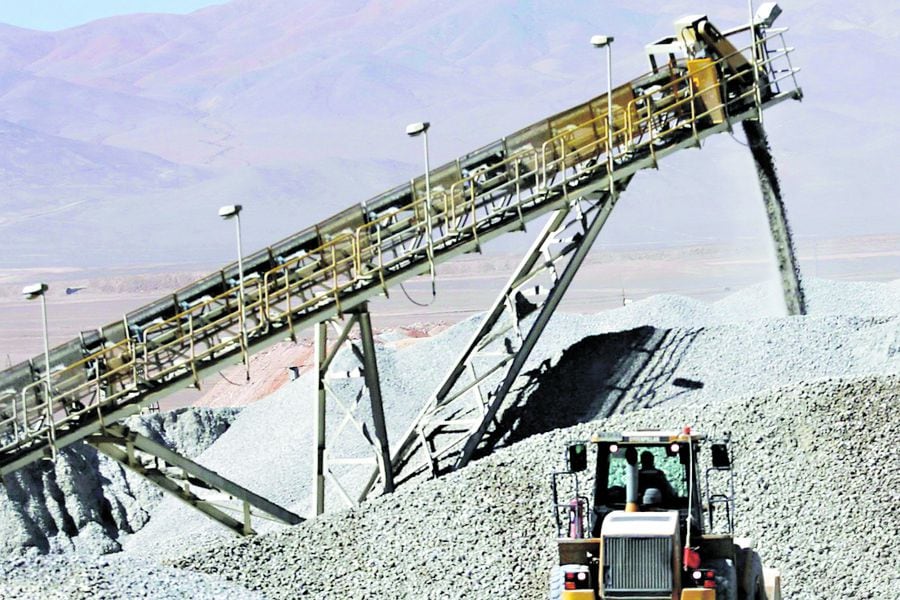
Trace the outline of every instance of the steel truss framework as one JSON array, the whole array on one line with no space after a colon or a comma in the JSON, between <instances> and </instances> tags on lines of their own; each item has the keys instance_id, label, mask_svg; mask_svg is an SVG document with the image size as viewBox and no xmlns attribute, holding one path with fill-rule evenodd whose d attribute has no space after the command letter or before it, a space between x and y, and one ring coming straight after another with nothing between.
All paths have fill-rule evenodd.
<instances>
[{"instance_id":1,"label":"steel truss framework","mask_svg":"<svg viewBox=\"0 0 900 600\"><path fill-rule=\"evenodd\" d=\"M423 177L257 252L245 259L242 282L234 264L50 352L49 366L39 357L0 373L0 476L57 453L60 448L89 437L111 452L123 448L110 425L188 385L197 385L205 377L312 326L317 334L318 409L315 463L316 512L323 508L326 477L347 502L363 498L377 487L390 492L394 477L418 452L432 473L463 466L473 458L522 367L617 200L617 195L639 170L657 167L658 160L744 122L763 191L790 313L802 314L804 303L778 183L761 122L762 109L802 96L781 30L770 30L750 47L759 67L734 68L745 50L726 49L697 69L671 63L613 90L611 115L605 95L579 105L433 170L431 195L422 194ZM549 222L483 321L483 325L391 456L384 422L367 301L409 278L434 271L435 265L480 248L484 243L548 214ZM327 322L344 316L348 320L337 333L335 348L348 341L352 327L360 330L354 353L362 364L359 395L346 409L337 432L354 431L373 447L375 469L367 487L355 498L340 484L339 469L372 465L373 458L338 457L336 432L325 440L324 416L336 372L329 370L337 349L327 347ZM187 461L173 453L166 460L169 467Z\"/></svg>"},{"instance_id":2,"label":"steel truss framework","mask_svg":"<svg viewBox=\"0 0 900 600\"><path fill-rule=\"evenodd\" d=\"M390 464L390 450L384 415L370 314L365 303L345 314L343 319L336 318L317 324L315 341L317 385L316 426L316 446L314 458L314 470L315 514L322 514L325 510L326 479L331 482L342 500L350 507L365 499L380 480L382 492L388 493L394 490L393 474ZM331 438L347 437L352 430L372 452L367 456L338 456L328 447L326 415L329 398L339 409L343 416L331 434ZM361 466L374 465L374 473L369 482L354 498L347 485L341 482L341 469ZM348 347L359 364L357 369L339 371L331 367L340 350ZM356 381L352 404L342 400L346 395L337 392L333 387L335 380ZM329 349L328 339L329 326L337 334ZM354 328L358 328L358 341L350 338ZM363 406L364 396L368 396L368 407ZM369 431L369 419L374 431ZM369 408L369 414L365 415L365 408Z\"/></svg>"},{"instance_id":3,"label":"steel truss framework","mask_svg":"<svg viewBox=\"0 0 900 600\"><path fill-rule=\"evenodd\" d=\"M255 534L250 518L256 517L274 520L291 526L304 521L301 517L283 508L210 470L121 425L114 424L106 427L104 431L90 435L84 439L99 451L188 505L196 509L235 533L243 536ZM230 513L236 513L238 518L233 517Z\"/></svg>"},{"instance_id":4,"label":"steel truss framework","mask_svg":"<svg viewBox=\"0 0 900 600\"><path fill-rule=\"evenodd\" d=\"M423 456L424 467L434 476L463 467L471 461L491 428L497 424L496 417L534 347L618 200L618 196L631 180L630 176L617 180L611 195L608 187L590 196L579 197L557 209L483 319L481 325L404 437L392 461L396 477L414 475L418 466L409 464L417 454ZM775 167L761 119L749 118L741 121L754 160L779 269L786 308L789 315L803 315L806 310L800 275Z\"/></svg>"},{"instance_id":5,"label":"steel truss framework","mask_svg":"<svg viewBox=\"0 0 900 600\"><path fill-rule=\"evenodd\" d=\"M619 181L613 194L606 190L575 198L555 211L484 318L479 328L403 440L393 463L398 470L407 463L416 449L423 453L426 465L434 476L448 468L460 468L470 461L490 428L496 425L496 416L520 371L592 246L616 202L619 192L625 188L629 179Z\"/></svg>"}]
</instances>

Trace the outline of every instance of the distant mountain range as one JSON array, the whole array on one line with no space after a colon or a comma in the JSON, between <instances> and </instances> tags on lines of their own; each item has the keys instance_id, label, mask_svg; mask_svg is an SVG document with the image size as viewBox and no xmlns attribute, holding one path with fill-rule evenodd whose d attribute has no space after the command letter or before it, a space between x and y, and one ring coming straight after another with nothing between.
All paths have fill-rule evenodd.
<instances>
[{"instance_id":1,"label":"distant mountain range","mask_svg":"<svg viewBox=\"0 0 900 600\"><path fill-rule=\"evenodd\" d=\"M232 258L232 239L214 215L220 203L244 203L247 251L302 228L336 210L372 196L423 171L420 144L402 134L406 122L430 119L433 165L443 162L605 90L605 57L586 42L593 33L614 33L614 79L620 82L647 70L642 45L671 33L674 17L706 10L724 28L747 21L746 2L715 3L715 8L682 1L616 0L611 2L515 0L433 2L405 0L238 0L185 15L132 15L105 19L55 33L0 27L0 267L125 265L158 262L223 262ZM893 181L899 120L900 9L874 0L854 2L800 0L782 3L788 36L807 99L771 110L766 123L783 178L792 223L801 236L900 232L900 208ZM669 243L764 235L764 217L748 152L726 135L701 153L685 152L635 180L600 243Z\"/></svg>"}]
</instances>

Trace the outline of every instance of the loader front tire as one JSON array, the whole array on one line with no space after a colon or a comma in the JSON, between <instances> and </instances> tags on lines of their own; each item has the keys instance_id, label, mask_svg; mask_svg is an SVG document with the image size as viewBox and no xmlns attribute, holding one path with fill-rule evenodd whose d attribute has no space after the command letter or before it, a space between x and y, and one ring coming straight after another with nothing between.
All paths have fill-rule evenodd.
<instances>
[{"instance_id":1,"label":"loader front tire","mask_svg":"<svg viewBox=\"0 0 900 600\"><path fill-rule=\"evenodd\" d=\"M740 593L739 600L766 600L766 596L761 558L758 553L751 549L744 550L743 571L740 575Z\"/></svg>"}]
</instances>

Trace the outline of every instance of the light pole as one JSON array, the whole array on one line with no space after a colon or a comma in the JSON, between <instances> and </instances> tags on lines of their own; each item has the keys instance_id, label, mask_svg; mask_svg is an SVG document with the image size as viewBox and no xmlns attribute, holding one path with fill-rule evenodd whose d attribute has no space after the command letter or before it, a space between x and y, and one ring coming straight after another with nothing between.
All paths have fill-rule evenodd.
<instances>
[{"instance_id":1,"label":"light pole","mask_svg":"<svg viewBox=\"0 0 900 600\"><path fill-rule=\"evenodd\" d=\"M418 122L410 124L406 127L406 134L411 137L423 136L424 142L425 168L426 210L427 252L429 260L433 295L435 291L435 279L433 255L432 204L430 181L430 163L427 131L430 127L430 122Z\"/></svg>"},{"instance_id":2,"label":"light pole","mask_svg":"<svg viewBox=\"0 0 900 600\"><path fill-rule=\"evenodd\" d=\"M47 315L45 294L50 287L44 283L36 283L23 288L22 293L26 300L32 300L40 298L41 302L42 320L44 350L45 366L45 376L48 412L48 415L52 417L52 408L50 407L51 385L51 380L49 350L49 344Z\"/></svg>"},{"instance_id":3,"label":"light pole","mask_svg":"<svg viewBox=\"0 0 900 600\"><path fill-rule=\"evenodd\" d=\"M431 213L430 167L429 151L428 146L428 130L430 127L430 122L420 122L411 124L406 127L406 134L411 137L416 137L422 134L424 141L425 169L426 206L427 206L426 217L426 226L429 230L429 238L431 234L431 225L430 221Z\"/></svg>"},{"instance_id":4,"label":"light pole","mask_svg":"<svg viewBox=\"0 0 900 600\"><path fill-rule=\"evenodd\" d=\"M748 9L750 20L750 29L752 45L752 49L751 54L753 67L756 105L757 111L757 120L761 125L763 122L763 112L761 106L761 96L759 72L758 66L761 59L758 53L759 48L758 43L757 28L755 14L753 6L753 0L748 0Z\"/></svg>"},{"instance_id":5,"label":"light pole","mask_svg":"<svg viewBox=\"0 0 900 600\"><path fill-rule=\"evenodd\" d=\"M609 189L610 195L614 200L615 194L613 172L613 129L614 125L612 93L611 58L611 45L614 40L614 36L597 35L593 35L590 40L592 45L597 48L606 48L607 64L607 107L608 111L607 118L607 165L609 181Z\"/></svg>"},{"instance_id":6,"label":"light pole","mask_svg":"<svg viewBox=\"0 0 900 600\"><path fill-rule=\"evenodd\" d=\"M250 380L249 366L249 362L247 337L245 325L245 301L244 278L242 258L242 243L241 238L240 215L243 206L238 204L222 206L217 213L222 219L227 220L234 219L236 228L239 294L238 293L239 322L241 337L241 342L243 359L245 366L246 380Z\"/></svg>"}]
</instances>

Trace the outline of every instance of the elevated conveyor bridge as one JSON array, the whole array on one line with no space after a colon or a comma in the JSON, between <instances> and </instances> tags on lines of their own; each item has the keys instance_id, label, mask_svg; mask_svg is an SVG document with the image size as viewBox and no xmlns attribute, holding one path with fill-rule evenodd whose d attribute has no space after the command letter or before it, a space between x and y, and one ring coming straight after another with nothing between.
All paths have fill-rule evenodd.
<instances>
[{"instance_id":1,"label":"elevated conveyor bridge","mask_svg":"<svg viewBox=\"0 0 900 600\"><path fill-rule=\"evenodd\" d=\"M436 474L465 465L478 451L523 365L622 192L638 171L656 167L662 158L741 124L750 141L775 242L789 313L803 313L803 297L775 172L762 127L762 111L788 99L801 98L782 32L762 23L721 34L703 17L679 22L677 35L648 46L653 70L612 90L611 101L605 94L520 130L431 171L427 183L424 175L243 258L243 287L236 263L50 351L48 366L42 355L0 373L0 471L4 476L39 459L54 458L60 449L83 439L177 496L191 484L202 490L214 490L241 502L243 518L213 516L237 532L248 533L252 508L288 523L301 519L179 456L147 443L117 423L163 397L250 356L268 346L312 328L316 329L319 385L316 455L316 511L323 511L325 480L332 479L349 503L363 498L374 489L392 491L396 474L422 465ZM550 218L480 326L479 330L413 424L391 447L383 417L367 301L408 279L434 271L438 265L545 215ZM372 479L357 497L340 486L325 436L324 409L329 397L328 370L337 348L351 340L353 326L361 331L354 346L374 423L350 426L371 445ZM201 509L214 505L200 493L184 492L182 499ZM343 320L333 344L328 344L328 324ZM744 36L749 43L739 51L730 40ZM349 406L346 423L355 424Z\"/></svg>"}]
</instances>

